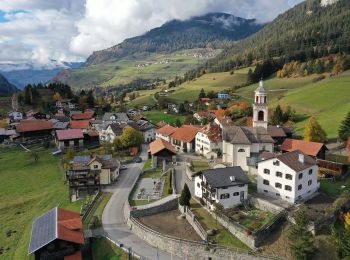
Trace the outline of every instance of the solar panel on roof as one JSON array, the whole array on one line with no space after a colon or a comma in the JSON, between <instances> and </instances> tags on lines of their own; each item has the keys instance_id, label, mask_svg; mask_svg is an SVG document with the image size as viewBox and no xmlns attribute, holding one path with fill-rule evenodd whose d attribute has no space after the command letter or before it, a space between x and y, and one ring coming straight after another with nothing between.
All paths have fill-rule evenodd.
<instances>
[{"instance_id":1,"label":"solar panel on roof","mask_svg":"<svg viewBox=\"0 0 350 260\"><path fill-rule=\"evenodd\" d=\"M112 159L112 155L102 155L100 158L103 160L108 160Z\"/></svg>"},{"instance_id":2,"label":"solar panel on roof","mask_svg":"<svg viewBox=\"0 0 350 260\"><path fill-rule=\"evenodd\" d=\"M91 160L91 157L89 156L75 156L73 160L75 162L86 162Z\"/></svg>"}]
</instances>

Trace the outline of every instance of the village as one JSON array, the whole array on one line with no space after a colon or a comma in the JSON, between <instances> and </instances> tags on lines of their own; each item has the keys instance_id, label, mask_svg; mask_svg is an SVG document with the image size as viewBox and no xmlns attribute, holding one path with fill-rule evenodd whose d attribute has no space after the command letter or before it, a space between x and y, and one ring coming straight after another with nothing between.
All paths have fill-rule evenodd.
<instances>
[{"instance_id":1,"label":"village","mask_svg":"<svg viewBox=\"0 0 350 260\"><path fill-rule=\"evenodd\" d=\"M195 257L234 259L250 255L250 259L264 258L269 259L289 257L287 248L274 253L274 245L283 246L283 241L280 229L290 223L297 223L300 211L307 220L308 230L315 236L322 234L323 230L338 221L338 215L347 215L349 187L348 176L350 158L350 137L344 147L344 152L349 155L349 162L339 162L332 149L326 143L296 139L292 128L270 124L269 96L262 79L256 88L251 117L247 119L247 125L238 124L224 112L224 108L214 109L212 100L202 97L198 98L204 111L197 111L192 116L197 124L188 123L171 125L163 121L154 123L141 113L153 108L130 109L126 112L101 112L92 107L81 110L77 104L68 99L57 100L54 104L57 113L49 114L33 110L22 113L16 94L12 98L12 111L7 114L8 127L0 129L0 137L3 147L19 146L21 150L25 150L35 162L41 160L33 145L42 144L51 157L59 157L65 172L63 180L71 202L84 201L79 214L57 206L33 221L28 252L38 258L59 256L82 257L90 252L90 245L95 237L104 237L134 257L152 259L156 254L168 259L169 255L180 258ZM217 98L221 100L231 100L228 92L219 92ZM175 114L180 111L168 111ZM120 223L117 227L111 223Z\"/></svg>"}]
</instances>

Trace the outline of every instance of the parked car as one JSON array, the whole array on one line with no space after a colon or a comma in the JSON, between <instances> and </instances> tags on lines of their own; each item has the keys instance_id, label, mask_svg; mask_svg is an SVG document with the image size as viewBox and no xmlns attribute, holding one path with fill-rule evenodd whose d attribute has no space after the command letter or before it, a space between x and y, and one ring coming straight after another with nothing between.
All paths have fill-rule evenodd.
<instances>
[{"instance_id":1,"label":"parked car","mask_svg":"<svg viewBox=\"0 0 350 260\"><path fill-rule=\"evenodd\" d=\"M138 156L135 160L136 163L141 163L142 161L143 160L139 157Z\"/></svg>"},{"instance_id":2,"label":"parked car","mask_svg":"<svg viewBox=\"0 0 350 260\"><path fill-rule=\"evenodd\" d=\"M120 170L126 170L127 168L127 166L125 165L121 165L120 168Z\"/></svg>"}]
</instances>

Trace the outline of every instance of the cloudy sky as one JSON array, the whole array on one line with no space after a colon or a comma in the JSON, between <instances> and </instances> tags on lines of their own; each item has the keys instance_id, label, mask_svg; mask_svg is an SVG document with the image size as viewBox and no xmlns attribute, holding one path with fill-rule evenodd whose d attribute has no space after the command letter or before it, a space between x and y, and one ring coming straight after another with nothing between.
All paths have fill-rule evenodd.
<instances>
[{"instance_id":1,"label":"cloudy sky","mask_svg":"<svg viewBox=\"0 0 350 260\"><path fill-rule=\"evenodd\" d=\"M161 0L0 0L0 63L8 62L15 63L30 61L37 63L45 64L51 59L62 61L82 61L94 51L103 49L114 45L129 37L139 35L172 19L186 19L196 15L200 15L210 12L224 12L246 18L255 18L260 22L271 21L279 14L303 0Z\"/></svg>"}]
</instances>

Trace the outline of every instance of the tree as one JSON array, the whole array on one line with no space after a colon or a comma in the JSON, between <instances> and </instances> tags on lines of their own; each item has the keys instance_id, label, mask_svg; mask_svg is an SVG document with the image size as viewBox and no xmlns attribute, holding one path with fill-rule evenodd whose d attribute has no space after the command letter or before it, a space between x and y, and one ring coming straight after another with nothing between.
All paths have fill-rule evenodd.
<instances>
[{"instance_id":1,"label":"tree","mask_svg":"<svg viewBox=\"0 0 350 260\"><path fill-rule=\"evenodd\" d=\"M182 124L179 118L176 118L175 125L176 127L180 127Z\"/></svg>"},{"instance_id":2,"label":"tree","mask_svg":"<svg viewBox=\"0 0 350 260\"><path fill-rule=\"evenodd\" d=\"M293 255L295 259L299 260L303 260L308 259L312 254L314 250L314 239L312 233L308 229L308 224L309 222L304 211L299 209L295 216L295 224L291 224L291 225L288 231L288 238L289 246Z\"/></svg>"},{"instance_id":3,"label":"tree","mask_svg":"<svg viewBox=\"0 0 350 260\"><path fill-rule=\"evenodd\" d=\"M183 114L187 112L186 111L184 103L180 103L179 108L179 114Z\"/></svg>"},{"instance_id":4,"label":"tree","mask_svg":"<svg viewBox=\"0 0 350 260\"><path fill-rule=\"evenodd\" d=\"M272 115L271 119L271 123L274 125L282 125L284 122L284 115L282 110L280 106L281 105L277 105Z\"/></svg>"},{"instance_id":5,"label":"tree","mask_svg":"<svg viewBox=\"0 0 350 260\"><path fill-rule=\"evenodd\" d=\"M93 108L95 105L95 99L93 93L93 92L91 89L88 93L87 101L89 108Z\"/></svg>"},{"instance_id":6,"label":"tree","mask_svg":"<svg viewBox=\"0 0 350 260\"><path fill-rule=\"evenodd\" d=\"M129 127L128 127L124 129L123 133L120 138L120 141L123 147L126 148L132 147L135 146L139 146L143 143L144 139L142 133L138 131L133 128Z\"/></svg>"},{"instance_id":7,"label":"tree","mask_svg":"<svg viewBox=\"0 0 350 260\"><path fill-rule=\"evenodd\" d=\"M61 101L62 99L61 95L59 94L61 93L56 92L53 96L53 100L56 101Z\"/></svg>"},{"instance_id":8,"label":"tree","mask_svg":"<svg viewBox=\"0 0 350 260\"><path fill-rule=\"evenodd\" d=\"M338 131L339 138L344 141L346 141L350 136L350 110L347 115L343 121L342 121Z\"/></svg>"},{"instance_id":9,"label":"tree","mask_svg":"<svg viewBox=\"0 0 350 260\"><path fill-rule=\"evenodd\" d=\"M311 117L308 121L305 126L304 133L304 140L314 142L318 142L323 143L327 141L327 135L318 122L315 117Z\"/></svg>"},{"instance_id":10,"label":"tree","mask_svg":"<svg viewBox=\"0 0 350 260\"><path fill-rule=\"evenodd\" d=\"M186 183L185 183L184 187L181 193L179 200L179 204L182 206L190 206L190 204L191 194L189 189Z\"/></svg>"},{"instance_id":11,"label":"tree","mask_svg":"<svg viewBox=\"0 0 350 260\"><path fill-rule=\"evenodd\" d=\"M199 94L199 99L207 97L206 96L206 94L203 88L202 88Z\"/></svg>"},{"instance_id":12,"label":"tree","mask_svg":"<svg viewBox=\"0 0 350 260\"><path fill-rule=\"evenodd\" d=\"M215 103L214 101L210 103L208 107L208 110L216 110L217 108L216 101Z\"/></svg>"},{"instance_id":13,"label":"tree","mask_svg":"<svg viewBox=\"0 0 350 260\"><path fill-rule=\"evenodd\" d=\"M350 259L350 229L348 225L347 224L345 228L341 230L337 230L333 225L332 230L332 235L335 241L337 248L338 255L340 259Z\"/></svg>"}]
</instances>

